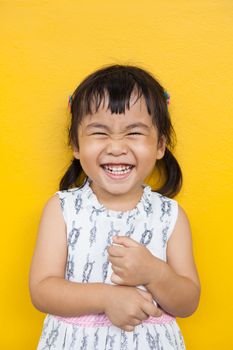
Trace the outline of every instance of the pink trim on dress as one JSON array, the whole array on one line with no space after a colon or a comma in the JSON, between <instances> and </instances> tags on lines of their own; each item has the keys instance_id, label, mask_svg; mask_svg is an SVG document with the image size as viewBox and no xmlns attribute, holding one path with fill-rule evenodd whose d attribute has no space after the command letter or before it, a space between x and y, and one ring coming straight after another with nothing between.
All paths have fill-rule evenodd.
<instances>
[{"instance_id":1,"label":"pink trim on dress","mask_svg":"<svg viewBox=\"0 0 233 350\"><path fill-rule=\"evenodd\" d=\"M77 317L62 317L54 315L52 316L59 320L72 324L80 326L89 327L97 327L112 326L112 324L105 314L96 314L92 315L88 315ZM176 319L172 316L168 314L165 313L161 315L163 316L158 317L154 317L150 316L147 320L143 321L142 324L144 323L155 324L161 324L168 323L175 320Z\"/></svg>"}]
</instances>

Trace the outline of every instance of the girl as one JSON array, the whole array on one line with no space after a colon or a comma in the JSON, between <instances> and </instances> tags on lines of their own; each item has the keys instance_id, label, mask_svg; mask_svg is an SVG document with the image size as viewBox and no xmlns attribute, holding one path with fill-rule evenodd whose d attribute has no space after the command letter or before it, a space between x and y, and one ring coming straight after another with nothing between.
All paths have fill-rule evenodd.
<instances>
[{"instance_id":1,"label":"girl","mask_svg":"<svg viewBox=\"0 0 233 350\"><path fill-rule=\"evenodd\" d=\"M48 200L42 215L37 242L30 272L30 292L33 305L40 311L47 313L39 344L37 349L114 350L185 349L184 340L174 317L187 317L195 311L199 303L200 285L193 257L189 222L184 211L172 197L180 191L182 180L181 170L171 151L173 130L167 107L168 97L161 85L148 72L135 66L113 65L101 69L88 76L76 89L70 101L72 118L69 133L69 142L73 150L74 159L60 182L60 190ZM144 182L149 176L157 174L153 169L158 169L163 178L156 192Z\"/></svg>"}]
</instances>

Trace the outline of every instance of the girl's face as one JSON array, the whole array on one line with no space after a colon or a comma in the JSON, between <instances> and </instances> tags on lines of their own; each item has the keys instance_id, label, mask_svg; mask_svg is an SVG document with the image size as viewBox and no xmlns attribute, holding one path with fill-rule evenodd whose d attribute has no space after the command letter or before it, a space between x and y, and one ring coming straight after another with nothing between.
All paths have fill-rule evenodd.
<instances>
[{"instance_id":1,"label":"girl's face","mask_svg":"<svg viewBox=\"0 0 233 350\"><path fill-rule=\"evenodd\" d=\"M121 210L128 210L134 206L140 198L143 190L142 185L145 179L152 171L157 160L163 157L165 150L165 139L158 140L157 130L153 124L151 116L148 113L144 98L142 96L135 104L135 99L131 97L130 110L126 109L125 114L111 114L110 110L106 110L106 104L99 109L97 113L90 115L84 117L78 129L79 150L74 148L74 157L80 160L81 165L84 171L91 181L91 186L101 203L112 209L121 208Z\"/></svg>"}]
</instances>

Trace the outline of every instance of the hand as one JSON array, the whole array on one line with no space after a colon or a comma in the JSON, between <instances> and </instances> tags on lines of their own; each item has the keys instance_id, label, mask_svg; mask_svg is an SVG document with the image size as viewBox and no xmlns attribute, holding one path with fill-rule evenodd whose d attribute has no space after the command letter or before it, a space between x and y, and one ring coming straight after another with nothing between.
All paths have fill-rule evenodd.
<instances>
[{"instance_id":1,"label":"hand","mask_svg":"<svg viewBox=\"0 0 233 350\"><path fill-rule=\"evenodd\" d=\"M110 293L109 292L105 299L105 304L104 311L106 315L114 325L126 331L133 331L135 326L141 324L143 320L146 320L149 316L158 317L162 315L162 313L160 309L156 307L153 303L152 295L148 292L142 291L137 288L133 287L119 286L108 286L112 289Z\"/></svg>"},{"instance_id":2,"label":"hand","mask_svg":"<svg viewBox=\"0 0 233 350\"><path fill-rule=\"evenodd\" d=\"M131 286L146 285L149 283L154 276L152 276L152 271L154 274L154 265L158 262L158 272L159 270L160 259L156 258L146 247L140 244L134 240L128 237L122 236L113 237L113 243L117 243L117 245L111 245L108 249L109 256L108 259L112 263L112 267L113 273L111 277L111 281L116 284Z\"/></svg>"}]
</instances>

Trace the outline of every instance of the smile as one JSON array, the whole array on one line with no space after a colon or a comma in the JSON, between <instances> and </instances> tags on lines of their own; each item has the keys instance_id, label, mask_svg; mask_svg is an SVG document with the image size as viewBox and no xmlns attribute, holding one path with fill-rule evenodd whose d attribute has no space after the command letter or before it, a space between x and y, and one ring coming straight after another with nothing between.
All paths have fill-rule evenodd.
<instances>
[{"instance_id":1,"label":"smile","mask_svg":"<svg viewBox=\"0 0 233 350\"><path fill-rule=\"evenodd\" d=\"M102 165L102 167L106 173L112 177L114 176L115 178L118 177L118 178L121 177L121 178L124 177L130 173L134 166L132 165L122 165L124 164L118 165L113 164L115 165L105 164L107 165Z\"/></svg>"}]
</instances>

